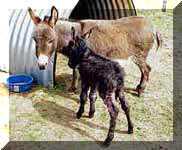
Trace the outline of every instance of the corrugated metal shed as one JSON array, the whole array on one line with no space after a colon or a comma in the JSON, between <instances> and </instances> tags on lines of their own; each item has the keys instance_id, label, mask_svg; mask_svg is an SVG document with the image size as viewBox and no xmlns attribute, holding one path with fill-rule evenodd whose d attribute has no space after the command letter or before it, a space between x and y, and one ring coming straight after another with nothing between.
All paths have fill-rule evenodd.
<instances>
[{"instance_id":1,"label":"corrugated metal shed","mask_svg":"<svg viewBox=\"0 0 182 150\"><path fill-rule=\"evenodd\" d=\"M9 42L9 60L10 58L9 65L9 69L10 73L15 74L19 73L17 74L25 73L33 76L35 80L36 81L40 84L44 85L46 87L52 87L54 83L54 68L56 56L55 52L52 56L51 60L46 70L39 70L36 60L37 59L35 55L35 44L33 40L32 39L32 33L34 28L34 24L31 20L27 10L20 9L22 10L10 10L11 15L9 21L9 33L10 37ZM50 10L37 10L36 13L37 14L41 17L45 16L50 14ZM59 15L68 18L69 14L70 14L70 10L63 10L58 12L61 14Z\"/></svg>"},{"instance_id":2,"label":"corrugated metal shed","mask_svg":"<svg viewBox=\"0 0 182 150\"><path fill-rule=\"evenodd\" d=\"M133 4L133 0L79 0L79 1L71 13L70 18L73 19L118 19L122 17L133 16L137 15L134 3Z\"/></svg>"}]
</instances>

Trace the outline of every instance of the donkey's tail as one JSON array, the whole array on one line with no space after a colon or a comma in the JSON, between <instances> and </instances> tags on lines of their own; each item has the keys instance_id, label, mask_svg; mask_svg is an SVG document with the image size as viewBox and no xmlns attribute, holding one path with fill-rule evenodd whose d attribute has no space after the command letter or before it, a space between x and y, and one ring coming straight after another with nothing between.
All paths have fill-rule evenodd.
<instances>
[{"instance_id":1,"label":"donkey's tail","mask_svg":"<svg viewBox=\"0 0 182 150\"><path fill-rule=\"evenodd\" d=\"M156 50L159 50L157 49L162 48L162 41L163 43L161 35L159 32L156 32L156 36L157 46Z\"/></svg>"}]
</instances>

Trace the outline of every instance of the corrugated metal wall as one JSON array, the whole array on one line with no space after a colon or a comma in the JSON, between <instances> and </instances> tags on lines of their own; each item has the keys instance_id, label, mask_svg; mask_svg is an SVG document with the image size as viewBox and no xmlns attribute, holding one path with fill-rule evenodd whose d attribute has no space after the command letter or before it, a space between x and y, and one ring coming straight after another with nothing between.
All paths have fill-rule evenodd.
<instances>
[{"instance_id":1,"label":"corrugated metal wall","mask_svg":"<svg viewBox=\"0 0 182 150\"><path fill-rule=\"evenodd\" d=\"M53 55L47 69L42 71L43 70L39 70L36 60L37 59L35 55L35 44L33 40L32 39L32 33L34 28L34 24L31 20L27 10L26 10L20 9L22 10L10 10L9 29L9 33L10 37L9 42L9 59L10 59L9 63L9 67L10 73L15 74L25 73L33 76L35 80L36 81L40 84L41 84L47 87L49 86L53 86L54 78L54 66L55 54L53 54ZM37 10L35 13L41 17L45 16L50 14L50 10ZM62 17L68 18L69 14L70 14L71 10L60 10L59 12Z\"/></svg>"}]
</instances>

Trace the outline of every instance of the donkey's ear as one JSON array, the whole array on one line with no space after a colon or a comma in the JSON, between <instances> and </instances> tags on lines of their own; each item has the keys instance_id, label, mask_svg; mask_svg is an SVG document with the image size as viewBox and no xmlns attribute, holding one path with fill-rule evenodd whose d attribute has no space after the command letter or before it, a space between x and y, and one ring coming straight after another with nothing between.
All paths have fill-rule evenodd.
<instances>
[{"instance_id":1,"label":"donkey's ear","mask_svg":"<svg viewBox=\"0 0 182 150\"><path fill-rule=\"evenodd\" d=\"M36 16L33 11L29 6L28 10L29 14L35 25L39 24L41 21L41 19L37 16Z\"/></svg>"},{"instance_id":2,"label":"donkey's ear","mask_svg":"<svg viewBox=\"0 0 182 150\"><path fill-rule=\"evenodd\" d=\"M49 25L53 28L55 25L58 19L58 11L54 5L51 9L51 15L49 21Z\"/></svg>"}]
</instances>

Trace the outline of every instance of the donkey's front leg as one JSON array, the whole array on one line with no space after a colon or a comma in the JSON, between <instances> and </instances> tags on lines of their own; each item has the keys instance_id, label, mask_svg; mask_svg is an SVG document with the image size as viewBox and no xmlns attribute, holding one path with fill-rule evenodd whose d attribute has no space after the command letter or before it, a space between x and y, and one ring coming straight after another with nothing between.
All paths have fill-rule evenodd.
<instances>
[{"instance_id":1,"label":"donkey's front leg","mask_svg":"<svg viewBox=\"0 0 182 150\"><path fill-rule=\"evenodd\" d=\"M108 94L110 95L106 95L106 97L104 101L104 102L108 109L109 115L110 113L110 124L108 133L107 137L104 142L104 144L103 142L104 146L108 146L110 145L112 140L114 137L114 132L116 124L116 120L118 115L118 111L117 107L114 106L113 101L114 100L112 96L111 95L113 94Z\"/></svg>"},{"instance_id":2,"label":"donkey's front leg","mask_svg":"<svg viewBox=\"0 0 182 150\"><path fill-rule=\"evenodd\" d=\"M89 118L93 118L94 117L95 109L95 103L97 96L96 90L97 92L96 87L96 85L95 85L93 86L92 86L89 94L90 106L89 114Z\"/></svg>"},{"instance_id":3,"label":"donkey's front leg","mask_svg":"<svg viewBox=\"0 0 182 150\"><path fill-rule=\"evenodd\" d=\"M76 69L73 69L72 80L71 86L68 90L71 92L73 92L77 89L79 76L79 72L78 69L74 68Z\"/></svg>"},{"instance_id":4,"label":"donkey's front leg","mask_svg":"<svg viewBox=\"0 0 182 150\"><path fill-rule=\"evenodd\" d=\"M82 82L81 88L80 101L80 105L79 109L77 113L77 117L79 120L84 112L84 107L85 103L87 100L88 91L89 87L87 83Z\"/></svg>"}]
</instances>

